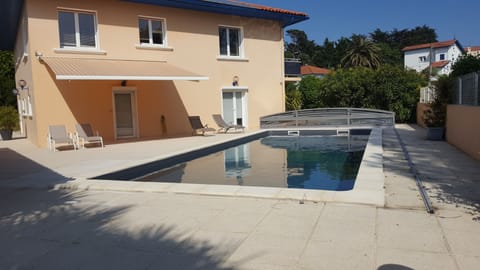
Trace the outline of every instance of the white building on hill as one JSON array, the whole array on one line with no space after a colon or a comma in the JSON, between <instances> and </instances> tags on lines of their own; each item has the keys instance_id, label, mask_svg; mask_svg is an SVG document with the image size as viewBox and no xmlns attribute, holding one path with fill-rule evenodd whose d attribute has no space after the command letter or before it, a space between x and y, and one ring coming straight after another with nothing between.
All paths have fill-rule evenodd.
<instances>
[{"instance_id":1,"label":"white building on hill","mask_svg":"<svg viewBox=\"0 0 480 270\"><path fill-rule=\"evenodd\" d=\"M420 72L432 66L433 74L444 75L450 74L452 65L458 60L461 55L465 53L465 52L458 40L453 39L453 40L431 43L415 45L406 47L402 50L404 53L404 59L405 67Z\"/></svg>"}]
</instances>

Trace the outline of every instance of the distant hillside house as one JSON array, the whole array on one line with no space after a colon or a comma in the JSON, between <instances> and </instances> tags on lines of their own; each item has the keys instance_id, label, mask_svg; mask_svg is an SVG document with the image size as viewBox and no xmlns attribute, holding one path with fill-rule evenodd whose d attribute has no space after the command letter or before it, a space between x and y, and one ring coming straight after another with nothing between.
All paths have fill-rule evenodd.
<instances>
[{"instance_id":1,"label":"distant hillside house","mask_svg":"<svg viewBox=\"0 0 480 270\"><path fill-rule=\"evenodd\" d=\"M318 67L309 65L305 65L301 67L301 73L302 77L307 76L314 76L318 78L323 78L330 73L330 70L328 69Z\"/></svg>"},{"instance_id":2,"label":"distant hillside house","mask_svg":"<svg viewBox=\"0 0 480 270\"><path fill-rule=\"evenodd\" d=\"M405 67L420 72L432 66L432 68L436 70L436 74L441 75L446 75L450 74L452 65L457 61L460 56L465 53L465 52L458 40L453 39L453 40L431 43L415 45L406 47L402 50L404 53Z\"/></svg>"},{"instance_id":3,"label":"distant hillside house","mask_svg":"<svg viewBox=\"0 0 480 270\"><path fill-rule=\"evenodd\" d=\"M466 48L466 53L470 55L476 56L480 56L480 46L472 46L470 47L466 47L465 50Z\"/></svg>"}]
</instances>

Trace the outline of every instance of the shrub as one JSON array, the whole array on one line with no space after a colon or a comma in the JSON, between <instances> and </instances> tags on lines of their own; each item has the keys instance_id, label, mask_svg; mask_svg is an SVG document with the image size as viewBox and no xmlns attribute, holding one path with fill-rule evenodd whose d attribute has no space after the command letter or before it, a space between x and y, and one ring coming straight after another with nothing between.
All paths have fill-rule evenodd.
<instances>
[{"instance_id":1,"label":"shrub","mask_svg":"<svg viewBox=\"0 0 480 270\"><path fill-rule=\"evenodd\" d=\"M18 114L14 107L10 106L0 106L0 130L14 130L18 128L19 119Z\"/></svg>"},{"instance_id":2,"label":"shrub","mask_svg":"<svg viewBox=\"0 0 480 270\"><path fill-rule=\"evenodd\" d=\"M423 77L414 71L405 70L400 67L386 65L374 70L365 68L340 69L321 79L311 77L307 77L302 80L299 88L302 93L304 108L331 107L347 107L366 108L386 110L395 112L397 122L414 122L416 113L416 104L418 101L420 87L427 84Z\"/></svg>"}]
</instances>

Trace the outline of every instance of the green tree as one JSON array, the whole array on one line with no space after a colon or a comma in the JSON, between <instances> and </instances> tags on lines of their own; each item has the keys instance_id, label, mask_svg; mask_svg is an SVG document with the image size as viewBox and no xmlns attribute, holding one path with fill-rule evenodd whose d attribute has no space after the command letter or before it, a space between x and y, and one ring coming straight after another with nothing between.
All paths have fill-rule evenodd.
<instances>
[{"instance_id":1,"label":"green tree","mask_svg":"<svg viewBox=\"0 0 480 270\"><path fill-rule=\"evenodd\" d=\"M480 56L467 55L463 55L453 64L452 69L450 76L455 77L456 77L470 73L480 71Z\"/></svg>"},{"instance_id":2,"label":"green tree","mask_svg":"<svg viewBox=\"0 0 480 270\"><path fill-rule=\"evenodd\" d=\"M309 99L307 108L324 107L350 107L380 109L396 112L396 118L398 122L408 122L415 121L415 111L419 93L419 88L427 83L425 79L414 71L406 70L398 66L394 66L384 65L375 70L363 67L344 69L338 69L323 79L311 79L305 82L302 79L301 86L302 95Z\"/></svg>"},{"instance_id":3,"label":"green tree","mask_svg":"<svg viewBox=\"0 0 480 270\"><path fill-rule=\"evenodd\" d=\"M411 70L406 70L402 67L385 65L375 71L374 78L371 87L370 103L374 105L375 108L395 112L397 121L400 122L414 122L416 118L416 106L419 96L419 89L427 84L427 80L415 71Z\"/></svg>"},{"instance_id":4,"label":"green tree","mask_svg":"<svg viewBox=\"0 0 480 270\"><path fill-rule=\"evenodd\" d=\"M346 54L342 59L342 65L344 68L355 67L365 67L375 69L379 67L381 63L380 54L380 49L377 45L372 42L368 40L363 36L357 36L352 36L352 41L348 50Z\"/></svg>"},{"instance_id":5,"label":"green tree","mask_svg":"<svg viewBox=\"0 0 480 270\"><path fill-rule=\"evenodd\" d=\"M288 57L301 59L303 64L312 64L312 59L315 54L317 45L313 40L309 40L307 35L303 30L290 29L292 30L287 30L287 34L291 40L291 42L286 44L286 50L285 55Z\"/></svg>"},{"instance_id":6,"label":"green tree","mask_svg":"<svg viewBox=\"0 0 480 270\"><path fill-rule=\"evenodd\" d=\"M293 83L288 83L285 88L286 94L286 109L287 111L296 110L300 110L302 107L303 102L302 101L302 95L299 89L298 90L298 85Z\"/></svg>"},{"instance_id":7,"label":"green tree","mask_svg":"<svg viewBox=\"0 0 480 270\"><path fill-rule=\"evenodd\" d=\"M318 66L328 68L332 68L336 67L339 63L336 54L335 42L330 41L327 37L321 46L317 46L315 54L313 58L313 62L315 66Z\"/></svg>"},{"instance_id":8,"label":"green tree","mask_svg":"<svg viewBox=\"0 0 480 270\"><path fill-rule=\"evenodd\" d=\"M317 107L345 107L368 108L372 108L372 105L368 103L366 98L369 94L370 84L373 74L373 70L367 68L359 67L360 68L348 69L338 69L333 73L323 79L320 84L317 102Z\"/></svg>"},{"instance_id":9,"label":"green tree","mask_svg":"<svg viewBox=\"0 0 480 270\"><path fill-rule=\"evenodd\" d=\"M318 107L319 97L319 90L322 79L317 78L314 76L307 76L303 78L302 79L298 88L301 94L303 103L302 109L306 109L314 108Z\"/></svg>"},{"instance_id":10,"label":"green tree","mask_svg":"<svg viewBox=\"0 0 480 270\"><path fill-rule=\"evenodd\" d=\"M10 105L16 107L16 99L15 95L13 95L12 91L15 86L15 65L13 60L13 56L12 52L8 51L0 51L0 105L6 106Z\"/></svg>"}]
</instances>

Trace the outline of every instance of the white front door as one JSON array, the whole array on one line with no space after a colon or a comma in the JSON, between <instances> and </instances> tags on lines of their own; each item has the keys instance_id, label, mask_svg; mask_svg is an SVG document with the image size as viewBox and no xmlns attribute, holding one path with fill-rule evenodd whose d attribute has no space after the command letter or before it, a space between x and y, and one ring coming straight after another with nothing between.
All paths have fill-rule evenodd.
<instances>
[{"instance_id":1,"label":"white front door","mask_svg":"<svg viewBox=\"0 0 480 270\"><path fill-rule=\"evenodd\" d=\"M246 118L246 100L244 91L223 91L222 96L223 113L223 117L226 122L230 124L234 124L246 126L248 122Z\"/></svg>"},{"instance_id":2,"label":"white front door","mask_svg":"<svg viewBox=\"0 0 480 270\"><path fill-rule=\"evenodd\" d=\"M114 91L114 102L115 120L115 124L116 138L131 138L137 136L136 131L136 122L135 91Z\"/></svg>"}]
</instances>

